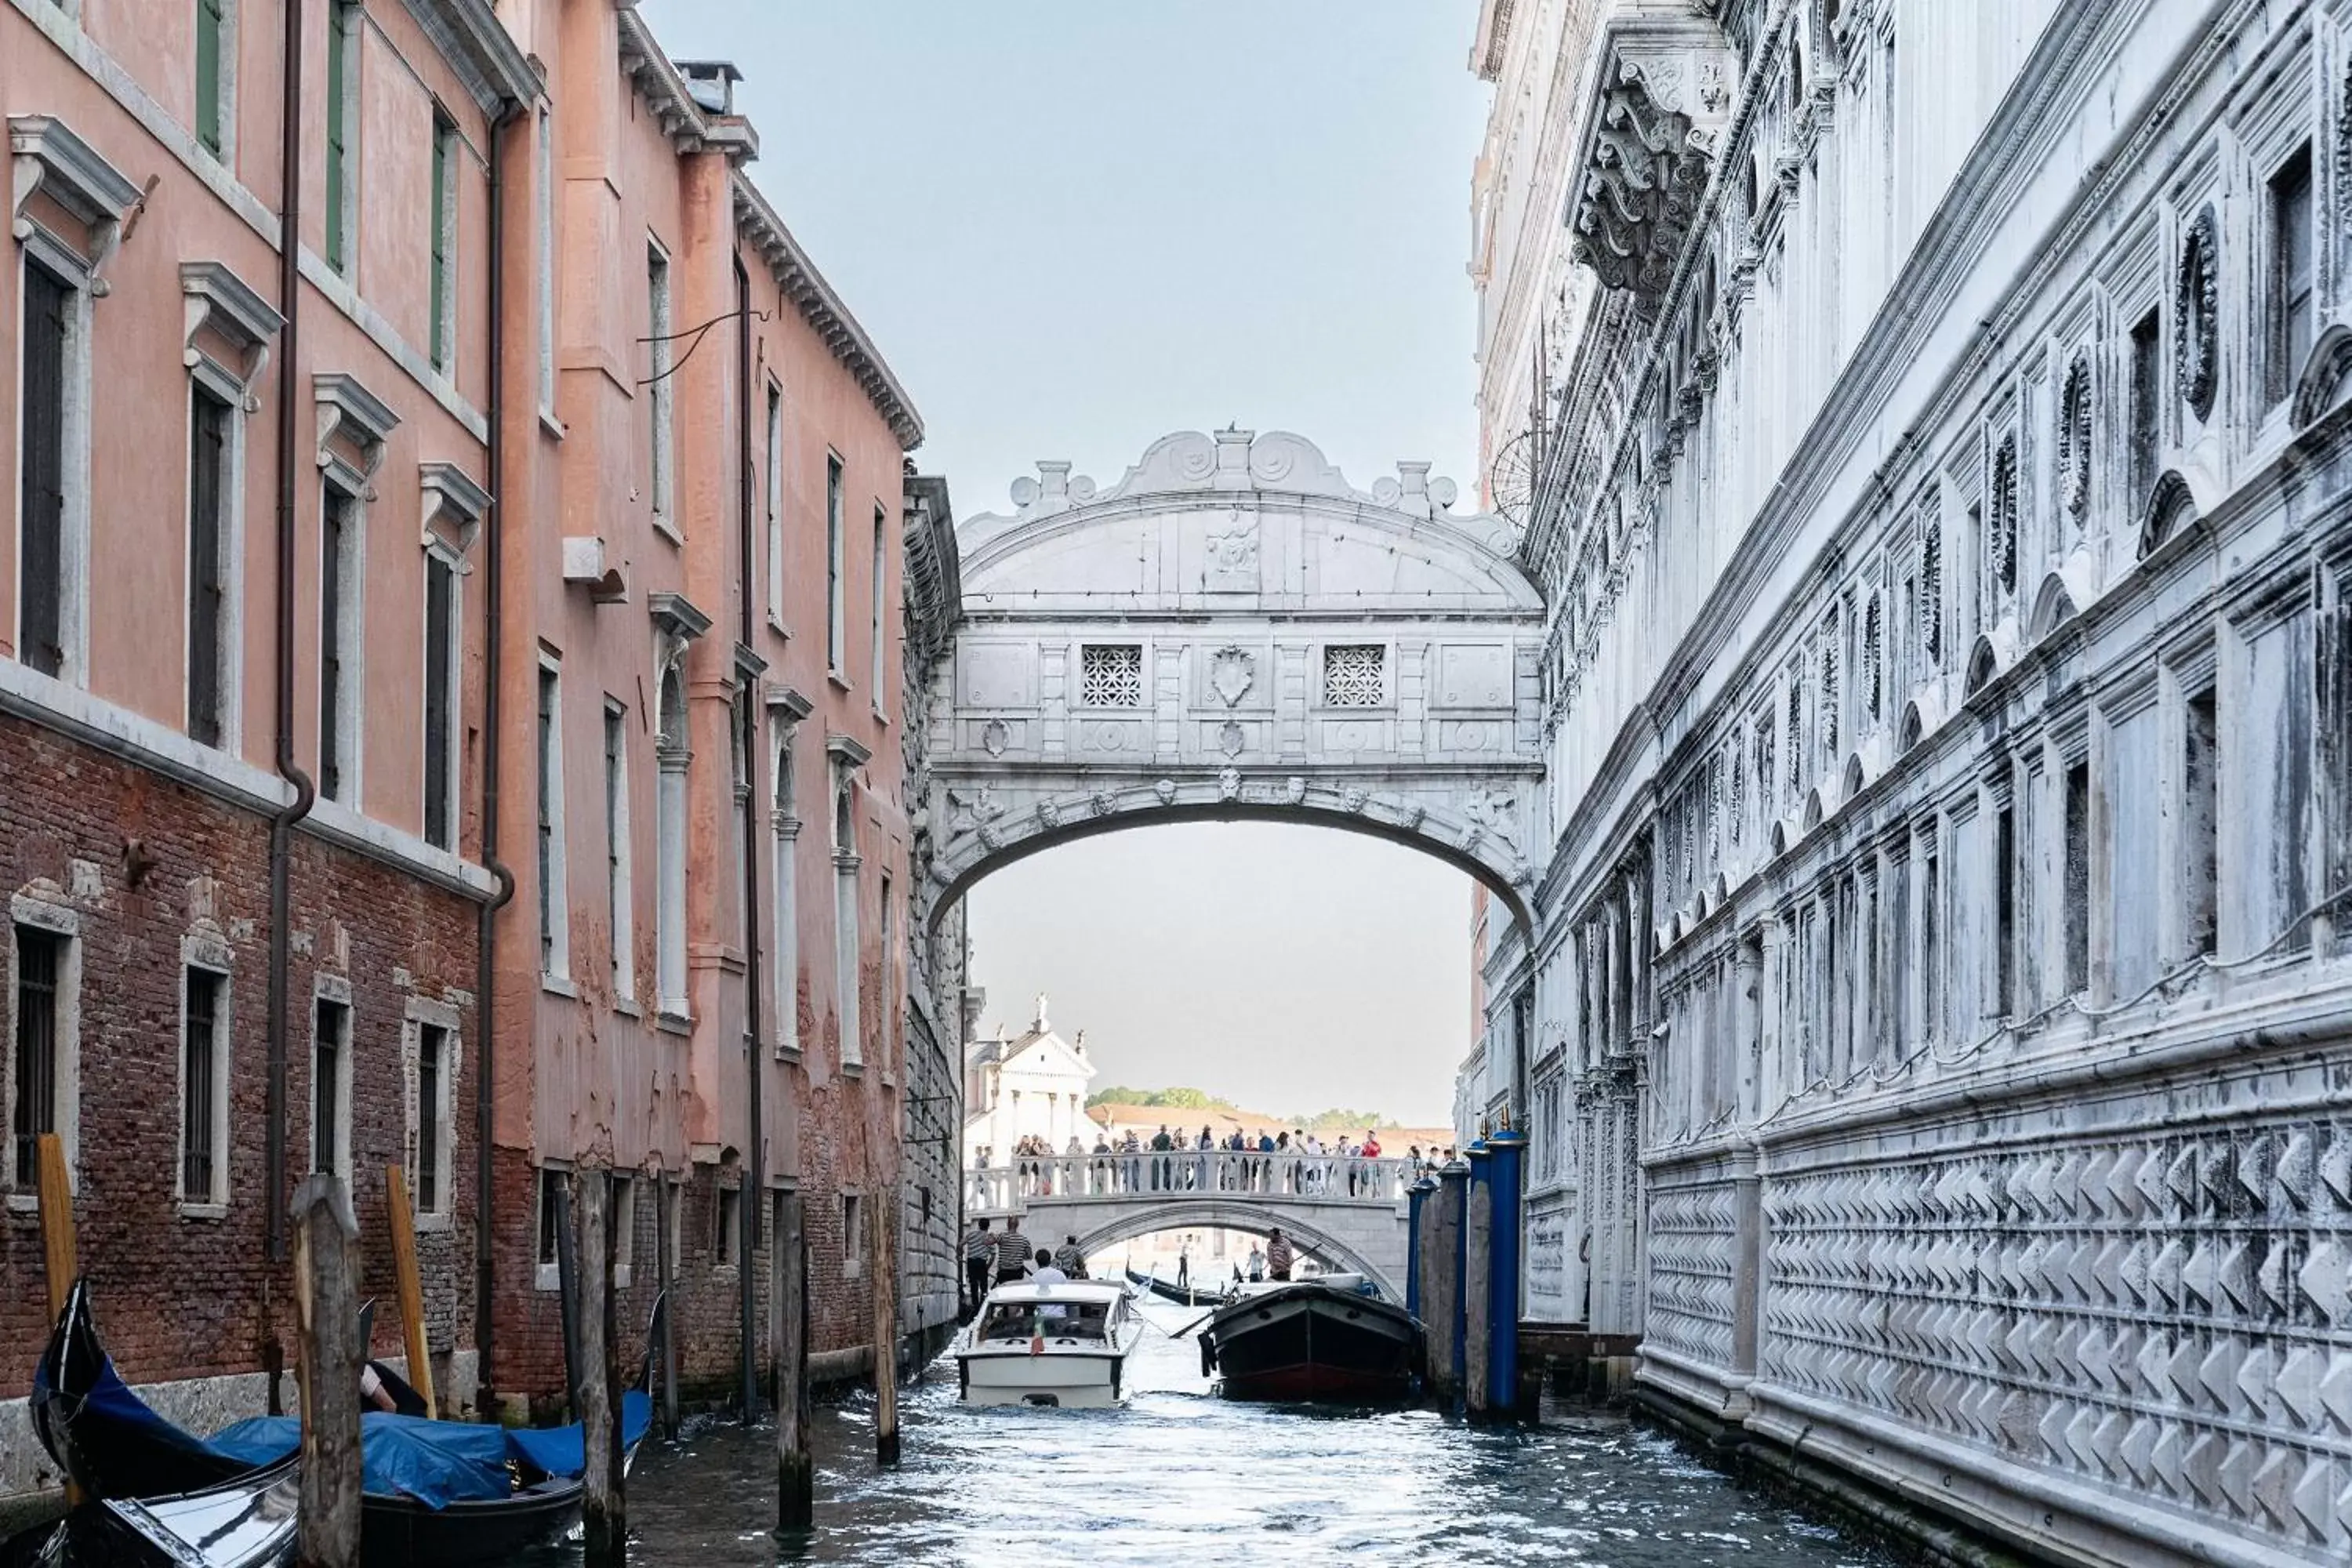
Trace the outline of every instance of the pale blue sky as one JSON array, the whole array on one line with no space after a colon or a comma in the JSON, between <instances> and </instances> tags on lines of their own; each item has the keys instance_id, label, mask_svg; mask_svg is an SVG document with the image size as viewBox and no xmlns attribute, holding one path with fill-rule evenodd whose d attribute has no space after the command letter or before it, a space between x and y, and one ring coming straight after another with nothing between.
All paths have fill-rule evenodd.
<instances>
[{"instance_id":1,"label":"pale blue sky","mask_svg":"<svg viewBox=\"0 0 2352 1568\"><path fill-rule=\"evenodd\" d=\"M1007 485L1038 458L1066 458L1107 484L1168 430L1238 425L1304 433L1364 487L1400 458L1427 458L1475 492L1474 305L1466 275L1468 177L1484 123L1486 91L1465 68L1475 8L1465 0L806 0L787 5L648 0L645 14L673 57L733 58L764 150L752 173L882 349L927 422L919 465L949 477L959 514L1003 509ZM1412 1119L1442 1120L1468 1037L1467 881L1412 852L1339 833L1231 826L1129 833L1045 854L982 884L972 900L978 978L992 990L990 1016L1024 1017L1034 991L1052 992L1056 1026L1085 1028L1107 1081L1195 1082L1278 1111L1366 1102Z\"/></svg>"}]
</instances>

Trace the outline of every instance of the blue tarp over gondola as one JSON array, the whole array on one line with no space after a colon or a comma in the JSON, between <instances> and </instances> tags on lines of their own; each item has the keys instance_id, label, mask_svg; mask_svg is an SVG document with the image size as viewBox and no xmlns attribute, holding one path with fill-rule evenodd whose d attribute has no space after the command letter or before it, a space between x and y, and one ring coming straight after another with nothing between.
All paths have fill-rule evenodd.
<instances>
[{"instance_id":1,"label":"blue tarp over gondola","mask_svg":"<svg viewBox=\"0 0 2352 1568\"><path fill-rule=\"evenodd\" d=\"M552 1476L577 1476L584 1471L584 1434L580 1424L545 1429L508 1429L504 1435L514 1457ZM639 1389L624 1393L622 1409L622 1444L625 1451L641 1440L650 1427L652 1405L649 1394Z\"/></svg>"}]
</instances>

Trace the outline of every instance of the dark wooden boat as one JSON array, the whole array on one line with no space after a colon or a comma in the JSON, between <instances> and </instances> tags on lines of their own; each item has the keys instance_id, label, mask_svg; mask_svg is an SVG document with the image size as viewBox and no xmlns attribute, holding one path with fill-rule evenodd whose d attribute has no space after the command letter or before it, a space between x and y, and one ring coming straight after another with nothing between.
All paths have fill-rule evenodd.
<instances>
[{"instance_id":1,"label":"dark wooden boat","mask_svg":"<svg viewBox=\"0 0 2352 1568\"><path fill-rule=\"evenodd\" d=\"M1148 1274L1128 1268L1125 1272L1133 1285L1160 1298L1184 1306L1205 1305L1223 1299L1223 1290L1193 1287L1181 1287L1160 1280L1155 1275Z\"/></svg>"},{"instance_id":2,"label":"dark wooden boat","mask_svg":"<svg viewBox=\"0 0 2352 1568\"><path fill-rule=\"evenodd\" d=\"M1401 1307L1345 1286L1310 1280L1245 1288L1242 1295L1216 1310L1200 1335L1203 1371L1219 1376L1222 1396L1244 1400L1384 1403L1405 1398L1421 1357L1421 1325Z\"/></svg>"},{"instance_id":3,"label":"dark wooden boat","mask_svg":"<svg viewBox=\"0 0 2352 1568\"><path fill-rule=\"evenodd\" d=\"M97 1335L85 1285L78 1280L37 1371L30 1405L37 1432L59 1465L93 1501L59 1528L52 1561L58 1564L173 1564L176 1568L266 1568L291 1558L299 1424L291 1416L239 1423L208 1442L158 1416L121 1380ZM362 1554L372 1568L503 1563L528 1545L562 1534L577 1520L583 1497L583 1440L580 1426L520 1431L375 1412L363 1418L362 1449L374 1454L371 1441L461 1444L473 1453L475 1492L507 1487L503 1495L455 1496L437 1500L371 1488L362 1497ZM651 1399L642 1387L626 1394L620 1415L625 1468L650 1426ZM373 1363L400 1408L422 1410L422 1400L387 1367Z\"/></svg>"}]
</instances>

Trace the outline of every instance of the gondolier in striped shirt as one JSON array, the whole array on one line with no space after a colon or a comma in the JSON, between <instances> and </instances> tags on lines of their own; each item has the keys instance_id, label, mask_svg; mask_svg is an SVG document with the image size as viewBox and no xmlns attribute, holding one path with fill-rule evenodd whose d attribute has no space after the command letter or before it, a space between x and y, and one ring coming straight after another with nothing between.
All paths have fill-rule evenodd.
<instances>
[{"instance_id":1,"label":"gondolier in striped shirt","mask_svg":"<svg viewBox=\"0 0 2352 1568\"><path fill-rule=\"evenodd\" d=\"M968 1297L967 1316L976 1313L987 1292L995 1252L996 1238L990 1234L990 1219L981 1216L963 1240L963 1255Z\"/></svg>"},{"instance_id":2,"label":"gondolier in striped shirt","mask_svg":"<svg viewBox=\"0 0 2352 1568\"><path fill-rule=\"evenodd\" d=\"M996 1239L996 1285L1020 1283L1027 1276L1030 1255L1029 1240L1020 1231L1018 1215L1007 1215L1006 1229Z\"/></svg>"},{"instance_id":3,"label":"gondolier in striped shirt","mask_svg":"<svg viewBox=\"0 0 2352 1568\"><path fill-rule=\"evenodd\" d=\"M1294 1258L1293 1245L1276 1226L1271 1230L1266 1243L1265 1255L1268 1279L1277 1281L1290 1281Z\"/></svg>"}]
</instances>

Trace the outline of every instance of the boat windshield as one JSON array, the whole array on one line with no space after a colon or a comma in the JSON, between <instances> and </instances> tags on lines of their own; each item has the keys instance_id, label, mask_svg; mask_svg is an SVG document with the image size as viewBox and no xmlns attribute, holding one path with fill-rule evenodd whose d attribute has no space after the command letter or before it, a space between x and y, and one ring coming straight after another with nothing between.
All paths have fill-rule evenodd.
<instances>
[{"instance_id":1,"label":"boat windshield","mask_svg":"<svg viewBox=\"0 0 2352 1568\"><path fill-rule=\"evenodd\" d=\"M1040 1334L1053 1338L1079 1338L1097 1340L1105 1339L1109 1308L1108 1303L1083 1302L1057 1302L1042 1304L1026 1303L991 1306L982 1324L981 1338L989 1341L1024 1340Z\"/></svg>"}]
</instances>

